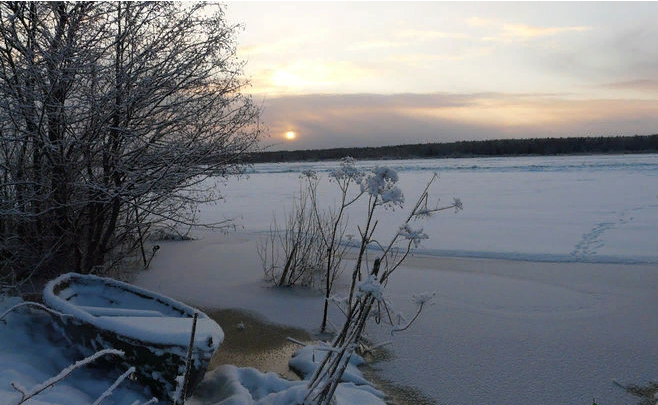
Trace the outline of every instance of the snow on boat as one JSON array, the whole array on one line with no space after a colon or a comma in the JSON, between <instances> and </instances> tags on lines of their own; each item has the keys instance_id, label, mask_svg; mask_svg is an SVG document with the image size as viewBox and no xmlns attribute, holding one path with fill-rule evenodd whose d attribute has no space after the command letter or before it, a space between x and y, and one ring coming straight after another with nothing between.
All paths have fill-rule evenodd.
<instances>
[{"instance_id":1,"label":"snow on boat","mask_svg":"<svg viewBox=\"0 0 658 405\"><path fill-rule=\"evenodd\" d=\"M135 379L150 388L153 394L161 400L173 401L176 388L176 378L185 373L185 365L192 329L194 312L198 314L188 385L189 393L201 382L211 357L223 340L224 334L219 325L202 312L165 296L113 279L74 273L67 273L49 282L44 289L44 301L48 306L68 316L54 316L56 325L70 341L87 355L106 348L113 348L125 351L124 359L112 358L113 364L120 363L125 370L132 365L136 367Z\"/></svg>"}]
</instances>

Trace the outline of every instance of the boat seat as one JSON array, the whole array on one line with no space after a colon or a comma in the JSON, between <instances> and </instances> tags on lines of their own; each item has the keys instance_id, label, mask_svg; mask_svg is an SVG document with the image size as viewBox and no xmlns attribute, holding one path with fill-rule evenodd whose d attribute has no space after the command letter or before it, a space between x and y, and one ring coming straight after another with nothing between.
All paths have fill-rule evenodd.
<instances>
[{"instance_id":1,"label":"boat seat","mask_svg":"<svg viewBox=\"0 0 658 405\"><path fill-rule=\"evenodd\" d=\"M115 307L107 307L85 306L79 306L79 308L85 311L94 316L126 316L149 317L164 317L164 314L158 311L152 310L145 310L125 308Z\"/></svg>"}]
</instances>

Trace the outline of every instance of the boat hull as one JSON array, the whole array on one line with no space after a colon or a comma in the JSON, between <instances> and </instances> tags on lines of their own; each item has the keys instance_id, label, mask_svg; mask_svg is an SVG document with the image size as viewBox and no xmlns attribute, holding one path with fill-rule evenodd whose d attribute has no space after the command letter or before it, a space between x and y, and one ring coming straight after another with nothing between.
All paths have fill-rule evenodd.
<instances>
[{"instance_id":1,"label":"boat hull","mask_svg":"<svg viewBox=\"0 0 658 405\"><path fill-rule=\"evenodd\" d=\"M85 355L90 355L98 351L109 348L121 350L126 354L121 358L114 356L95 363L98 367L119 367L122 371L132 366L137 368L133 377L161 401L173 403L176 397L177 377L184 376L194 313L198 313L199 325L193 347L187 389L188 394L201 382L213 354L223 339L221 328L203 313L161 295L111 279L70 273L50 282L44 291L44 303L65 315L54 317L55 328L61 331L71 345L77 348ZM104 308L97 305L104 299L113 303ZM121 306L121 299L130 303L128 310ZM139 309L139 299L145 300L142 306L147 309ZM88 302L95 303L94 308L83 304ZM90 298L85 298L85 292L90 292ZM162 318L153 315L162 312ZM131 312L142 316L130 316Z\"/></svg>"}]
</instances>

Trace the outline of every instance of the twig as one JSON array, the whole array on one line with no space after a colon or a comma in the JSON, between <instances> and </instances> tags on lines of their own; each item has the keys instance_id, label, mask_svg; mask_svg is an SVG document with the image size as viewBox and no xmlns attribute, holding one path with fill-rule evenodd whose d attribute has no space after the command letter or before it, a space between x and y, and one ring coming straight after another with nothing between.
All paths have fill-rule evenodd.
<instances>
[{"instance_id":1,"label":"twig","mask_svg":"<svg viewBox=\"0 0 658 405\"><path fill-rule=\"evenodd\" d=\"M627 387L623 385L614 379L613 378L612 383L615 385L625 390L627 389Z\"/></svg>"},{"instance_id":2,"label":"twig","mask_svg":"<svg viewBox=\"0 0 658 405\"><path fill-rule=\"evenodd\" d=\"M414 317L403 327L397 327L391 330L391 334L392 336L394 332L404 331L408 329L414 322L419 316L422 311L424 304L425 303L421 303Z\"/></svg>"},{"instance_id":3,"label":"twig","mask_svg":"<svg viewBox=\"0 0 658 405\"><path fill-rule=\"evenodd\" d=\"M18 387L13 381L11 384L13 388L21 393L21 398L16 405L22 404L29 399L50 388L58 382L72 373L76 369L86 365L107 354L112 354L120 356L124 356L124 352L116 349L106 349L98 352L91 356L77 362L61 371L58 375L47 380L42 383L35 386L30 390L26 392L22 387Z\"/></svg>"},{"instance_id":4,"label":"twig","mask_svg":"<svg viewBox=\"0 0 658 405\"><path fill-rule=\"evenodd\" d=\"M141 405L147 405L154 404L158 402L158 399L155 397L152 398L146 402L142 404ZM139 403L139 400L135 400L131 405L140 405Z\"/></svg>"},{"instance_id":5,"label":"twig","mask_svg":"<svg viewBox=\"0 0 658 405\"><path fill-rule=\"evenodd\" d=\"M363 354L366 354L386 345L388 345L392 344L392 341L387 341L380 343L370 347L365 347L365 345L364 344L365 349L363 350Z\"/></svg>"},{"instance_id":6,"label":"twig","mask_svg":"<svg viewBox=\"0 0 658 405\"><path fill-rule=\"evenodd\" d=\"M328 319L327 318L328 323L332 326L335 331L338 332L339 330L335 324L333 322ZM346 316L348 316L344 313L346 312L343 312ZM342 312L342 309L341 310Z\"/></svg>"},{"instance_id":7,"label":"twig","mask_svg":"<svg viewBox=\"0 0 658 405\"><path fill-rule=\"evenodd\" d=\"M146 263L144 269L145 270L149 268L150 264L160 247L159 245L154 245L152 248L152 252L150 257Z\"/></svg>"},{"instance_id":8,"label":"twig","mask_svg":"<svg viewBox=\"0 0 658 405\"><path fill-rule=\"evenodd\" d=\"M133 365L129 369L116 379L116 381L104 392L101 395L92 405L100 405L103 400L112 395L114 389L122 382L128 377L134 373L136 369Z\"/></svg>"},{"instance_id":9,"label":"twig","mask_svg":"<svg viewBox=\"0 0 658 405\"><path fill-rule=\"evenodd\" d=\"M4 312L0 316L0 320L6 324L6 320L2 319L12 311L20 307L29 305L38 307L39 308L55 315L62 316L70 316L72 315L65 314L51 309L41 304L35 302L27 301L28 302L23 302L15 305L10 308Z\"/></svg>"},{"instance_id":10,"label":"twig","mask_svg":"<svg viewBox=\"0 0 658 405\"><path fill-rule=\"evenodd\" d=\"M304 343L291 337L287 337L286 339L292 342L302 346L305 347L308 345Z\"/></svg>"}]
</instances>

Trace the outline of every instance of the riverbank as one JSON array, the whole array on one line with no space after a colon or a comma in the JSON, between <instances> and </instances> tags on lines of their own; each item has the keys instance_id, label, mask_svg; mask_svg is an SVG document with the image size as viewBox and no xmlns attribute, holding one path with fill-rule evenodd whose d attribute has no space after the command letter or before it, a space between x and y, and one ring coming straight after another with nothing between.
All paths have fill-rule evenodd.
<instances>
[{"instance_id":1,"label":"riverbank","mask_svg":"<svg viewBox=\"0 0 658 405\"><path fill-rule=\"evenodd\" d=\"M566 156L575 156L605 154L623 154L656 153L658 149L658 135L650 135L642 136L636 135L624 137L591 137L504 139L454 142L446 143L407 144L387 146L297 150L266 151L255 153L250 156L250 163L299 162L335 160L348 156L358 159L378 160L444 158L500 157L561 155Z\"/></svg>"},{"instance_id":2,"label":"riverbank","mask_svg":"<svg viewBox=\"0 0 658 405\"><path fill-rule=\"evenodd\" d=\"M289 368L288 363L294 352L300 349L300 345L287 339L289 337L308 344L317 342L317 336L312 336L307 330L272 323L253 312L233 308L217 310L204 310L210 317L223 326L225 333L225 339L221 346L221 350L216 351L209 365L209 372L225 364L230 364L239 367L251 367L263 372L274 372L289 380L300 380L299 376ZM384 349L366 357L368 364L360 368L365 377L388 395L386 402L392 405L431 405L437 403L416 388L400 386L391 381L381 378L377 368L389 360L392 354ZM200 390L195 396L195 400L204 403L205 390Z\"/></svg>"}]
</instances>

